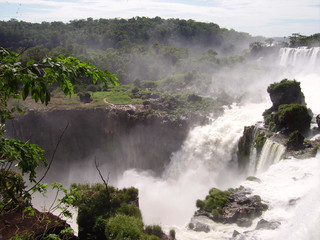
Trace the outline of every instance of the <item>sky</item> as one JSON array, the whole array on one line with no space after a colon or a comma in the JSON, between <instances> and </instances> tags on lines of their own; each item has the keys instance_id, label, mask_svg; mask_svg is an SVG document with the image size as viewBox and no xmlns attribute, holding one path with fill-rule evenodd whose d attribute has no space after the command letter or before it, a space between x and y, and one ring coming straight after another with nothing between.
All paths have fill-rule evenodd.
<instances>
[{"instance_id":1,"label":"sky","mask_svg":"<svg viewBox=\"0 0 320 240\"><path fill-rule=\"evenodd\" d=\"M56 21L69 22L70 20L91 18L95 19L104 18L124 18L126 19L138 16L153 17L158 16L167 19L169 18L190 19L203 22L212 22L217 24L222 28L233 29L237 31L246 32L254 36L277 37L285 37L289 36L293 33L299 33L303 35L311 35L320 32L320 0L184 0L175 0L171 1L167 0L0 0L0 20L6 21L14 18L20 21L35 22L40 23L44 21L49 22Z\"/></svg>"}]
</instances>

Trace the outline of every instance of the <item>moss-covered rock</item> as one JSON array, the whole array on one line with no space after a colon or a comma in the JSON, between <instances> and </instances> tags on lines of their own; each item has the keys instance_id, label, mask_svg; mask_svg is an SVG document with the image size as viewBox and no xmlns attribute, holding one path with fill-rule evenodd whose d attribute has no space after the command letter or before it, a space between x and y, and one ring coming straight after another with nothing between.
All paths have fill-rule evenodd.
<instances>
[{"instance_id":1,"label":"moss-covered rock","mask_svg":"<svg viewBox=\"0 0 320 240\"><path fill-rule=\"evenodd\" d=\"M303 136L297 129L290 134L286 144L288 149L291 150L295 150L295 151L299 150L304 149L304 144L303 146L304 140L305 138Z\"/></svg>"},{"instance_id":2,"label":"moss-covered rock","mask_svg":"<svg viewBox=\"0 0 320 240\"><path fill-rule=\"evenodd\" d=\"M272 103L273 103L272 110L277 110L280 105L285 104L293 104L293 103L305 105L305 99L304 95L301 91L300 83L294 80L283 79L280 83L274 83L270 85L269 86L267 90L270 96Z\"/></svg>"},{"instance_id":3,"label":"moss-covered rock","mask_svg":"<svg viewBox=\"0 0 320 240\"><path fill-rule=\"evenodd\" d=\"M195 216L205 216L217 222L226 223L235 223L240 226L250 226L252 222L252 219L261 215L263 211L267 210L268 206L262 202L261 198L257 195L251 196L246 196L251 193L248 189L242 187L235 189L230 189L227 191L222 191L218 189L214 188L210 190L209 195L206 196L205 200L198 200L196 204L199 209L195 214Z\"/></svg>"},{"instance_id":4,"label":"moss-covered rock","mask_svg":"<svg viewBox=\"0 0 320 240\"><path fill-rule=\"evenodd\" d=\"M278 111L274 116L274 121L277 126L279 129L284 128L289 132L293 132L293 131L297 130L303 133L309 130L311 122L312 117L309 114L307 107L303 105L299 104L284 104L279 106Z\"/></svg>"}]
</instances>

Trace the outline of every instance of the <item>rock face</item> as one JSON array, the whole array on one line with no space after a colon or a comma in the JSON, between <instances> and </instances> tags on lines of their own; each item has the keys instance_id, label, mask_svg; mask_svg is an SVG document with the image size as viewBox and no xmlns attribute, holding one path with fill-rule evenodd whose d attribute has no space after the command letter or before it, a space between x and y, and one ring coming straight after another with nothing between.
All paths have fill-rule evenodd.
<instances>
[{"instance_id":1,"label":"rock face","mask_svg":"<svg viewBox=\"0 0 320 240\"><path fill-rule=\"evenodd\" d=\"M238 143L238 151L237 153L239 168L242 170L248 165L249 161L250 154L254 136L254 130L255 126L245 126L244 129L243 134Z\"/></svg>"},{"instance_id":2,"label":"rock face","mask_svg":"<svg viewBox=\"0 0 320 240\"><path fill-rule=\"evenodd\" d=\"M210 227L206 224L198 221L194 221L190 222L188 226L189 228L190 229L197 232L204 232L208 233L210 231Z\"/></svg>"},{"instance_id":3,"label":"rock face","mask_svg":"<svg viewBox=\"0 0 320 240\"><path fill-rule=\"evenodd\" d=\"M145 112L136 112L133 114L126 111L101 108L90 109L67 109L47 111L30 111L7 124L7 136L30 142L38 145L45 150L46 156L50 159L61 133L67 124L70 124L63 137L55 156L54 165L50 171L52 174L61 173L61 175L69 175L68 171L72 168L86 167L95 168L93 163L95 156L99 163L108 165L107 171L111 171L114 179L117 173L116 170L122 171L131 168L148 169L160 174L170 159L171 154L179 149L189 130L189 123L185 120L176 120L164 119L158 116L150 116Z\"/></svg>"},{"instance_id":4,"label":"rock face","mask_svg":"<svg viewBox=\"0 0 320 240\"><path fill-rule=\"evenodd\" d=\"M245 227L251 226L253 218L260 217L263 211L267 210L268 206L261 202L261 198L257 195L251 196L246 196L252 193L249 189L239 188L237 189L229 190L228 198L226 202L216 207L210 212L208 211L209 209L204 205L199 209L201 210L196 211L195 216L205 216L217 222L226 223L236 223L238 226ZM215 202L215 197L210 194L210 196L207 196L205 201L211 202L210 198L212 198ZM221 198L216 197L217 201L219 198L219 202L221 202ZM198 207L198 201L197 204Z\"/></svg>"},{"instance_id":5,"label":"rock face","mask_svg":"<svg viewBox=\"0 0 320 240\"><path fill-rule=\"evenodd\" d=\"M25 239L42 239L46 236L50 234L55 234L59 235L60 232L67 227L71 227L65 221L54 215L50 213L46 212L40 212L33 208L34 214L28 214L28 210L26 213L23 208L25 207L21 206L13 209L1 216L0 227L0 239L7 240L5 239L10 239L16 235L24 235ZM78 239L77 237L68 235L70 236L64 236L71 240Z\"/></svg>"},{"instance_id":6,"label":"rock face","mask_svg":"<svg viewBox=\"0 0 320 240\"><path fill-rule=\"evenodd\" d=\"M283 104L297 104L306 105L305 103L305 99L304 95L301 90L300 83L294 80L292 81L287 79L283 79L280 83L274 83L269 86L267 90L270 96L270 98L273 104L272 108L272 111L277 111L279 106Z\"/></svg>"},{"instance_id":7,"label":"rock face","mask_svg":"<svg viewBox=\"0 0 320 240\"><path fill-rule=\"evenodd\" d=\"M255 228L256 230L261 229L266 229L273 230L279 228L279 227L281 224L280 222L276 221L270 222L263 219L261 219L257 224L256 228Z\"/></svg>"},{"instance_id":8,"label":"rock face","mask_svg":"<svg viewBox=\"0 0 320 240\"><path fill-rule=\"evenodd\" d=\"M316 116L316 122L318 126L319 129L320 127L320 114Z\"/></svg>"},{"instance_id":9,"label":"rock face","mask_svg":"<svg viewBox=\"0 0 320 240\"><path fill-rule=\"evenodd\" d=\"M304 139L303 135L300 132L296 130L297 131L292 132L289 136L287 143L287 147L289 150L293 150L295 151L299 150L304 149L304 145L303 145L305 137Z\"/></svg>"},{"instance_id":10,"label":"rock face","mask_svg":"<svg viewBox=\"0 0 320 240\"><path fill-rule=\"evenodd\" d=\"M277 131L284 130L284 133L288 134L293 131L298 130L303 133L309 130L312 117L311 117L309 112L306 106L304 94L301 91L300 83L294 80L289 80L285 79L278 83L274 83L269 86L267 90L270 96L270 98L273 104L271 108L266 110L263 114L265 121L265 125L269 127L269 129L276 132Z\"/></svg>"}]
</instances>

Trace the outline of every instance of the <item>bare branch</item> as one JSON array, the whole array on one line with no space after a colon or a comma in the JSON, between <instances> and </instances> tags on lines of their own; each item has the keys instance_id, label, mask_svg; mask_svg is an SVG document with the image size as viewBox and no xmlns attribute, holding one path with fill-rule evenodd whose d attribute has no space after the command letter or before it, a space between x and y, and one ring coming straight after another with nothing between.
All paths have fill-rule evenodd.
<instances>
[{"instance_id":1,"label":"bare branch","mask_svg":"<svg viewBox=\"0 0 320 240\"><path fill-rule=\"evenodd\" d=\"M44 174L43 175L37 183L29 189L26 191L28 192L35 187L44 179L48 172L51 166L55 156L57 150L61 142L63 136L65 132L69 126L69 121L59 137L53 153L48 166Z\"/></svg>"},{"instance_id":2,"label":"bare branch","mask_svg":"<svg viewBox=\"0 0 320 240\"><path fill-rule=\"evenodd\" d=\"M108 193L108 187L109 177L110 173L108 173L107 181L105 181L104 177L102 175L97 162L96 159L95 157L95 166L100 176L106 187Z\"/></svg>"}]
</instances>

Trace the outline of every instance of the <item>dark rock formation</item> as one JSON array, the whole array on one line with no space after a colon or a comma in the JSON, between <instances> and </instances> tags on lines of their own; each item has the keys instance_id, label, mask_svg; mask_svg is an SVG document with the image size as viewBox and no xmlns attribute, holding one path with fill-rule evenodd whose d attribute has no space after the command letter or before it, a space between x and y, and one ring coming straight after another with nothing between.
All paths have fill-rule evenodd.
<instances>
[{"instance_id":1,"label":"dark rock formation","mask_svg":"<svg viewBox=\"0 0 320 240\"><path fill-rule=\"evenodd\" d=\"M254 134L254 130L255 126L245 126L244 129L243 134L238 143L238 152L237 152L239 168L243 170L244 169L245 169L248 164L250 155L251 147L253 142Z\"/></svg>"},{"instance_id":2,"label":"dark rock formation","mask_svg":"<svg viewBox=\"0 0 320 240\"><path fill-rule=\"evenodd\" d=\"M161 174L166 164L169 163L171 154L179 149L187 134L190 126L187 120L163 118L156 115L149 115L149 111L141 112L128 112L124 110L118 110L102 108L92 108L90 109L68 109L45 111L30 111L10 122L6 124L7 136L30 142L38 145L45 150L46 156L50 159L61 133L67 124L69 125L56 153L54 163L51 168L49 178L55 181L61 176L68 178L70 169L89 168L94 168L94 157L102 165L106 164L108 166L107 171L112 172L113 180L117 175L117 171L121 171L132 168L151 170L156 173ZM73 182L78 179L72 179Z\"/></svg>"},{"instance_id":3,"label":"dark rock formation","mask_svg":"<svg viewBox=\"0 0 320 240\"><path fill-rule=\"evenodd\" d=\"M319 129L320 127L320 114L316 116L316 122L318 126Z\"/></svg>"},{"instance_id":4,"label":"dark rock formation","mask_svg":"<svg viewBox=\"0 0 320 240\"><path fill-rule=\"evenodd\" d=\"M297 130L290 134L286 145L289 150L293 150L295 151L299 150L304 149L304 139L305 139L301 133Z\"/></svg>"},{"instance_id":5,"label":"dark rock formation","mask_svg":"<svg viewBox=\"0 0 320 240\"><path fill-rule=\"evenodd\" d=\"M19 206L7 212L1 216L0 225L0 239L5 240L10 239L16 235L24 236L24 239L42 239L46 236L50 234L55 234L59 235L61 231L67 227L71 227L65 221L54 215L50 213L46 212L41 212L33 208L32 210L34 214L28 214L29 211L25 211L25 207ZM68 236L67 240L68 239L73 240L78 238L74 236Z\"/></svg>"},{"instance_id":6,"label":"dark rock formation","mask_svg":"<svg viewBox=\"0 0 320 240\"><path fill-rule=\"evenodd\" d=\"M244 235L239 232L235 230L234 231L231 239L234 240L245 240L246 238Z\"/></svg>"},{"instance_id":7,"label":"dark rock formation","mask_svg":"<svg viewBox=\"0 0 320 240\"><path fill-rule=\"evenodd\" d=\"M86 92L85 93L81 92L82 93L78 93L79 98L80 96L80 101L84 103L90 103L92 100L90 93Z\"/></svg>"},{"instance_id":8,"label":"dark rock formation","mask_svg":"<svg viewBox=\"0 0 320 240\"><path fill-rule=\"evenodd\" d=\"M284 128L286 132L290 133L293 131L297 130L303 133L309 130L312 118L309 114L309 112L305 105L298 104L284 104L280 106L279 105L278 112L275 114L273 119L278 128L279 129L280 129Z\"/></svg>"},{"instance_id":9,"label":"dark rock formation","mask_svg":"<svg viewBox=\"0 0 320 240\"><path fill-rule=\"evenodd\" d=\"M262 229L266 229L273 230L279 228L279 227L281 224L280 222L276 221L274 221L270 222L263 219L261 219L257 224L255 229L257 230Z\"/></svg>"},{"instance_id":10,"label":"dark rock formation","mask_svg":"<svg viewBox=\"0 0 320 240\"><path fill-rule=\"evenodd\" d=\"M283 104L299 104L306 105L305 103L305 99L304 95L301 90L300 83L294 80L292 81L287 79L283 79L280 83L274 83L269 86L267 90L270 96L271 102L272 100L273 105L271 108L271 112L273 111L277 111L279 106Z\"/></svg>"},{"instance_id":11,"label":"dark rock formation","mask_svg":"<svg viewBox=\"0 0 320 240\"><path fill-rule=\"evenodd\" d=\"M188 227L190 228L188 229L198 232L204 232L208 233L210 231L210 227L206 224L202 223L198 221L191 221L193 222L189 223Z\"/></svg>"},{"instance_id":12,"label":"dark rock formation","mask_svg":"<svg viewBox=\"0 0 320 240\"><path fill-rule=\"evenodd\" d=\"M254 176L250 176L246 178L246 180L255 182L260 183L262 182L260 179Z\"/></svg>"},{"instance_id":13,"label":"dark rock formation","mask_svg":"<svg viewBox=\"0 0 320 240\"><path fill-rule=\"evenodd\" d=\"M226 193L228 200L220 206L215 207L210 213L204 204L197 212L196 210L195 216L205 216L217 222L226 223L235 223L239 226L243 227L247 227L251 225L254 218L261 216L263 211L267 210L268 206L261 202L261 198L257 195L251 196L246 196L252 193L249 189L238 188L229 190L229 194ZM209 196L207 196L205 201L211 201ZM217 199L220 203L222 198L220 196L220 200ZM213 198L213 202L215 201L214 197L210 196ZM197 204L198 207L198 201Z\"/></svg>"}]
</instances>

